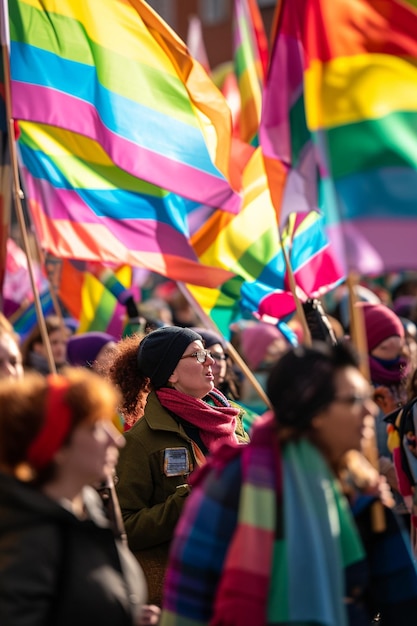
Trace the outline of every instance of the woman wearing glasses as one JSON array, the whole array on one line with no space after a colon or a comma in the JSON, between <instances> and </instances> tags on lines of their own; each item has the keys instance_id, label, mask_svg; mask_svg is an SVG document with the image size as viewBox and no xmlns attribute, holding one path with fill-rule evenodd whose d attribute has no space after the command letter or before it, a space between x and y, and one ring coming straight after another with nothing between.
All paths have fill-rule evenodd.
<instances>
[{"instance_id":1,"label":"woman wearing glasses","mask_svg":"<svg viewBox=\"0 0 417 626\"><path fill-rule=\"evenodd\" d=\"M126 444L121 452L117 472L118 479L117 490L130 548L135 553L147 576L152 604L160 604L164 574L170 542L176 524L189 491L188 478L195 468L204 464L206 455L222 443L242 443L248 440L241 423L242 410L231 406L225 396L214 387L213 358L203 345L202 337L190 328L170 326L153 331L144 337L128 337L119 342L109 369L110 380L121 390L123 397L121 411L125 420L131 427L125 434ZM212 399L213 405L202 399L208 396Z\"/></svg>"},{"instance_id":2,"label":"woman wearing glasses","mask_svg":"<svg viewBox=\"0 0 417 626\"><path fill-rule=\"evenodd\" d=\"M215 361L212 367L215 388L221 391L228 399L233 406L243 409L242 423L246 432L249 433L254 422L259 416L259 414L250 409L245 405L244 407L240 404L242 380L232 361L227 355L225 342L222 336L210 329L198 327L193 327L193 330L200 334L203 339L205 348L209 349L212 357Z\"/></svg>"}]
</instances>

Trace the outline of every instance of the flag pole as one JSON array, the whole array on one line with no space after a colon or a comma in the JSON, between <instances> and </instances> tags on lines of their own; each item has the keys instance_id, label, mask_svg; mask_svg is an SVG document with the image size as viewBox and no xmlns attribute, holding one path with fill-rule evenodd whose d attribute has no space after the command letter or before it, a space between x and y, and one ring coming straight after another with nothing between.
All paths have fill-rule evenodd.
<instances>
[{"instance_id":1,"label":"flag pole","mask_svg":"<svg viewBox=\"0 0 417 626\"><path fill-rule=\"evenodd\" d=\"M37 238L35 238L34 241L36 249L37 254L41 265L45 270L49 286L51 297L52 302L56 316L60 319L64 326L63 315L61 307L56 293L56 289L51 277L51 273L48 269L46 259L42 249ZM20 183L22 192L22 198L27 197L24 181L20 179Z\"/></svg>"},{"instance_id":2,"label":"flag pole","mask_svg":"<svg viewBox=\"0 0 417 626\"><path fill-rule=\"evenodd\" d=\"M360 362L360 370L366 379L371 383L368 356L367 343L363 311L355 305L357 301L357 296L355 287L358 283L358 277L355 272L349 271L347 278L347 282L349 298L350 322L350 327L351 339L359 356ZM366 437L363 437L362 444L362 452L364 456L369 462L379 473L378 452L375 430L375 420L373 417L373 422L371 427L366 429ZM386 527L386 523L382 502L378 501L373 504L371 510L373 532L383 532Z\"/></svg>"},{"instance_id":3,"label":"flag pole","mask_svg":"<svg viewBox=\"0 0 417 626\"><path fill-rule=\"evenodd\" d=\"M269 409L272 408L271 403L266 393L244 360L236 349L229 341L225 339L213 321L205 312L200 305L187 288L185 284L181 282L177 282L179 289L190 304L197 309L199 315L205 327L212 330L218 334L224 339L228 353L244 374L252 385L259 396Z\"/></svg>"},{"instance_id":4,"label":"flag pole","mask_svg":"<svg viewBox=\"0 0 417 626\"><path fill-rule=\"evenodd\" d=\"M11 173L9 161L10 154L8 144L7 127L4 133L1 133L0 157L2 161L0 169L1 171L1 203L0 242L0 259L1 263L0 274L0 294L2 305L2 310L4 310L3 288L6 270L7 252L7 244L9 233L11 218L11 206L12 202L11 191ZM8 43L9 39L6 27L7 13L7 2L1 4L1 14L0 18L1 24L1 37L0 39L2 47L8 47Z\"/></svg>"},{"instance_id":5,"label":"flag pole","mask_svg":"<svg viewBox=\"0 0 417 626\"><path fill-rule=\"evenodd\" d=\"M22 201L23 197L23 192L20 185L15 136L14 121L12 113L11 81L9 51L10 47L8 44L9 38L7 9L7 3L3 2L0 18L1 18L1 34L2 56L4 71L5 97L6 114L8 127L8 137L11 162L13 195L17 218L22 237L23 247L27 257L29 274L34 300L35 308L36 312L43 344L45 348L48 365L51 373L56 373L56 369L39 295L36 285L35 275L23 210Z\"/></svg>"},{"instance_id":6,"label":"flag pole","mask_svg":"<svg viewBox=\"0 0 417 626\"><path fill-rule=\"evenodd\" d=\"M293 296L295 302L297 315L303 331L303 344L306 346L312 346L312 340L310 330L308 326L304 310L301 302L298 296L297 291L297 287L294 276L290 261L289 256L284 244L281 239L281 245L286 265L290 289Z\"/></svg>"}]
</instances>

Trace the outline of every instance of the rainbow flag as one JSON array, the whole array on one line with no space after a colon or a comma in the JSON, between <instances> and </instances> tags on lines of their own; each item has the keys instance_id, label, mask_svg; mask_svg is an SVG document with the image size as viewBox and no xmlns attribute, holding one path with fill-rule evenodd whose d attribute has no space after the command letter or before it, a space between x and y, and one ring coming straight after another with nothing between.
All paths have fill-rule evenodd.
<instances>
[{"instance_id":1,"label":"rainbow flag","mask_svg":"<svg viewBox=\"0 0 417 626\"><path fill-rule=\"evenodd\" d=\"M343 269L325 232L325 220L322 214L315 211L311 211L307 213L291 213L281 237L281 248L274 263L281 273L279 281L275 280L275 288L269 274L271 269L267 268L259 275L256 281L248 282L242 285L241 294L241 308L251 311L258 317L270 320L281 320L295 312L295 302L290 286L289 274L283 253L282 248L286 250L296 285L297 296L303 303L308 298L318 298L330 291L343 281L345 277Z\"/></svg>"},{"instance_id":2,"label":"rainbow flag","mask_svg":"<svg viewBox=\"0 0 417 626\"><path fill-rule=\"evenodd\" d=\"M251 0L234 0L233 27L234 57L235 72L237 77L241 101L241 109L239 121L240 135L241 139L256 146L258 142L258 131L262 107L262 92L265 75L265 50L261 46L266 44L265 34L261 30L262 22L257 4Z\"/></svg>"},{"instance_id":3,"label":"rainbow flag","mask_svg":"<svg viewBox=\"0 0 417 626\"><path fill-rule=\"evenodd\" d=\"M82 308L77 333L81 333L91 331L102 331L107 332L118 338L122 337L126 319L126 310L122 303L120 303L116 296L106 285L100 278L95 276L89 272L85 272L81 294ZM108 269L105 281L121 289L126 289L130 287L132 283L132 269L127 266L123 266L114 271Z\"/></svg>"},{"instance_id":4,"label":"rainbow flag","mask_svg":"<svg viewBox=\"0 0 417 626\"><path fill-rule=\"evenodd\" d=\"M212 206L233 213L240 208L240 175L230 157L231 126L230 113L226 101L199 64L191 58L185 45L143 0L9 0L13 113L21 127L20 150L31 212L41 245L55 256L140 266L178 280L204 281L207 286L218 285L229 277L228 273L202 268L189 242L195 223L206 217Z\"/></svg>"},{"instance_id":5,"label":"rainbow flag","mask_svg":"<svg viewBox=\"0 0 417 626\"><path fill-rule=\"evenodd\" d=\"M320 296L332 288L345 277L333 254L324 230L323 218L318 212L291 215L286 228L280 233L277 212L271 200L262 152L258 147L245 167L243 178L244 197L242 211L236 216L220 212L198 232L191 242L204 263L232 269L234 276L216 289L186 285L193 297L226 338L230 335L230 324L244 315L266 316L281 319L294 312L296 307L290 289L287 268L282 247L286 247L301 299ZM285 185L286 177L282 175L281 186Z\"/></svg>"},{"instance_id":6,"label":"rainbow flag","mask_svg":"<svg viewBox=\"0 0 417 626\"><path fill-rule=\"evenodd\" d=\"M24 340L38 321L36 309L34 302L33 302L28 305L26 305L17 310L9 319L12 324L15 331L20 337L21 341L25 341ZM49 288L47 288L39 294L40 304L44 317L55 313L53 301Z\"/></svg>"},{"instance_id":7,"label":"rainbow flag","mask_svg":"<svg viewBox=\"0 0 417 626\"><path fill-rule=\"evenodd\" d=\"M285 226L288 216L294 212L304 213L318 208L318 169L312 137L307 126L305 109L304 82L305 53L303 39L305 25L307 0L282 0L276 7L271 37L271 56L264 90L262 118L259 131L260 143L262 147L273 202L280 214L279 219L281 226ZM275 183L277 175L282 176L283 170L287 179L283 188Z\"/></svg>"},{"instance_id":8,"label":"rainbow flag","mask_svg":"<svg viewBox=\"0 0 417 626\"><path fill-rule=\"evenodd\" d=\"M241 316L240 302L242 285L247 281L252 281L258 277L266 267L273 263L280 246L280 242L275 209L271 203L261 150L257 148L244 169L243 180L243 207L239 214L235 215L219 211L196 233L192 240L192 244L202 263L231 269L233 275L229 280L225 281L217 288L207 288L188 284L186 285L194 299L198 302L206 315L210 316L223 335L228 337L230 323Z\"/></svg>"},{"instance_id":9,"label":"rainbow flag","mask_svg":"<svg viewBox=\"0 0 417 626\"><path fill-rule=\"evenodd\" d=\"M8 238L7 243L7 252L5 274L2 293L3 301L3 312L8 318L20 309L21 311L34 300L32 285L26 253L19 247L13 239ZM33 275L35 282L35 287L39 293L50 287L48 281L43 272L42 268L36 260L32 259L32 265Z\"/></svg>"},{"instance_id":10,"label":"rainbow flag","mask_svg":"<svg viewBox=\"0 0 417 626\"><path fill-rule=\"evenodd\" d=\"M348 268L367 274L416 268L417 198L417 3L413 0L317 0L313 2L307 1L303 37L306 54L305 83L305 99L308 125L315 141L322 180L322 205L327 217L331 236L342 234Z\"/></svg>"},{"instance_id":11,"label":"rainbow flag","mask_svg":"<svg viewBox=\"0 0 417 626\"><path fill-rule=\"evenodd\" d=\"M123 335L127 320L127 312L124 303L124 296L129 293L138 299L137 289L132 286L133 269L125 265L115 268L105 267L101 264L92 264L64 259L61 263L61 268L59 286L59 297L71 316L79 322L77 333L92 331L102 331L107 332L119 338Z\"/></svg>"}]
</instances>

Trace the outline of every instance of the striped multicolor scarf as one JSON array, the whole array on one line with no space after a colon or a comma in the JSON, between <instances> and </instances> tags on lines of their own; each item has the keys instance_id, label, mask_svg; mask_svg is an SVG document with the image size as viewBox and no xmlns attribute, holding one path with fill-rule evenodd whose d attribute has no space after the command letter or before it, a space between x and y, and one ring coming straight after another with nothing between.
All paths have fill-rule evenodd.
<instances>
[{"instance_id":1,"label":"striped multicolor scarf","mask_svg":"<svg viewBox=\"0 0 417 626\"><path fill-rule=\"evenodd\" d=\"M282 454L279 448L274 419L268 415L253 430L251 444L241 452L242 482L237 525L226 558L216 597L211 626L263 626L267 624L311 624L329 626L346 626L347 617L343 602L345 583L345 567L364 558L364 552L348 504L340 490L337 481L317 449L305 440L286 445Z\"/></svg>"}]
</instances>

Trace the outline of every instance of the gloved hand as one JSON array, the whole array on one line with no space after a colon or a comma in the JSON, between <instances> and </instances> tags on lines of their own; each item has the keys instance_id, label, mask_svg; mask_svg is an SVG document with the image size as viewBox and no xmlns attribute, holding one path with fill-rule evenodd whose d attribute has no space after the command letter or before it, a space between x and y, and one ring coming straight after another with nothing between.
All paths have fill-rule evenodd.
<instances>
[{"instance_id":1,"label":"gloved hand","mask_svg":"<svg viewBox=\"0 0 417 626\"><path fill-rule=\"evenodd\" d=\"M326 314L319 299L309 299L302 305L305 313L307 323L313 340L323 341L333 345L337 343L337 339Z\"/></svg>"}]
</instances>

